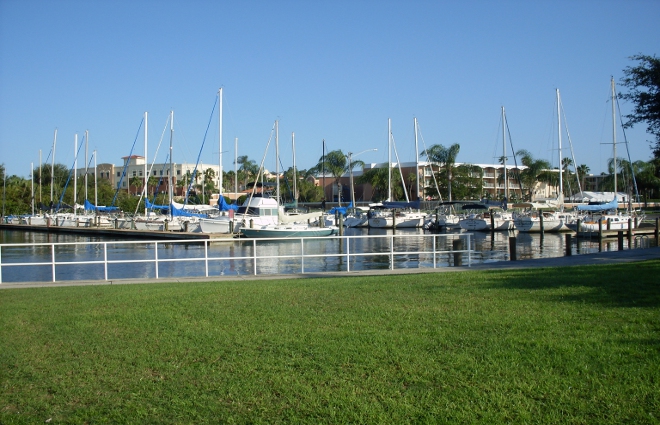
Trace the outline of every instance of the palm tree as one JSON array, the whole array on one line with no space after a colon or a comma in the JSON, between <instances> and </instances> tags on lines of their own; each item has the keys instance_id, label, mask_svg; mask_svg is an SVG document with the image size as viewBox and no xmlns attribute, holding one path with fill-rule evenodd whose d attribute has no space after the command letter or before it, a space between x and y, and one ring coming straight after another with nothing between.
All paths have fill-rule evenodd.
<instances>
[{"instance_id":1,"label":"palm tree","mask_svg":"<svg viewBox=\"0 0 660 425\"><path fill-rule=\"evenodd\" d=\"M138 195L138 193L143 186L144 181L142 177L134 176L130 178L129 183L129 190L131 186L135 187L135 195Z\"/></svg>"},{"instance_id":2,"label":"palm tree","mask_svg":"<svg viewBox=\"0 0 660 425\"><path fill-rule=\"evenodd\" d=\"M590 168L585 164L582 164L577 167L578 178L579 176L580 182L580 186L582 190L585 190L585 181L586 175L590 172Z\"/></svg>"},{"instance_id":3,"label":"palm tree","mask_svg":"<svg viewBox=\"0 0 660 425\"><path fill-rule=\"evenodd\" d=\"M239 164L239 174L242 175L244 182L244 186L247 186L248 180L251 178L256 178L259 171L259 167L254 160L250 160L247 155L237 157L237 164Z\"/></svg>"},{"instance_id":4,"label":"palm tree","mask_svg":"<svg viewBox=\"0 0 660 425\"><path fill-rule=\"evenodd\" d=\"M550 162L543 160L536 160L527 150L520 150L515 153L521 160L522 165L528 167L520 173L521 180L527 191L527 197L531 202L533 186L539 181L543 181L548 182L550 179L550 175L555 173L548 173L548 171L551 167Z\"/></svg>"},{"instance_id":5,"label":"palm tree","mask_svg":"<svg viewBox=\"0 0 660 425\"><path fill-rule=\"evenodd\" d=\"M447 148L440 144L436 144L427 149L424 154L430 161L439 164L441 169L445 170L447 180L448 200L452 202L452 185L453 173L455 166L456 158L460 150L460 144L453 144Z\"/></svg>"},{"instance_id":6,"label":"palm tree","mask_svg":"<svg viewBox=\"0 0 660 425\"><path fill-rule=\"evenodd\" d=\"M312 168L317 174L324 170L332 175L339 190L339 195L341 198L341 187L340 180L341 176L350 171L349 166L348 156L344 154L341 150L334 150L321 157L316 165ZM358 160L351 160L350 168L354 168L358 166L363 166L365 162Z\"/></svg>"}]
</instances>

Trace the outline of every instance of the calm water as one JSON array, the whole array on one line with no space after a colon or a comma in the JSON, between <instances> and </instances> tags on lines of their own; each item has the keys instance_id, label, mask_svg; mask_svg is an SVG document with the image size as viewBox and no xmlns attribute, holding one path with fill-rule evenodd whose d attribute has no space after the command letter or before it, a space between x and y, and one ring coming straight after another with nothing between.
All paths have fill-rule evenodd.
<instances>
[{"instance_id":1,"label":"calm water","mask_svg":"<svg viewBox=\"0 0 660 425\"><path fill-rule=\"evenodd\" d=\"M279 274L325 272L345 272L349 270L389 269L393 260L395 268L430 268L434 266L445 267L453 265L453 252L432 256L434 242L436 251L451 251L453 240L466 237L464 233L441 233L436 238L420 236L430 234L420 229L396 230L393 247L391 243L392 230L382 229L347 229L345 234L352 237L349 244L339 239L307 239L303 241L305 255L312 256L301 259L302 248L299 240L281 241L267 241L229 240L206 245L195 240L184 244L159 241L157 251L154 243L141 240L126 244L117 244L118 239L32 232L0 230L0 244L68 243L56 246L55 253L56 262L69 262L55 266L56 280L101 280L106 278L103 262L107 254L108 266L108 279L137 278L191 277L212 276L249 275L255 272L255 255L257 274ZM517 237L517 259L524 259L562 256L567 251L565 234L532 234L513 232L479 232L472 234L473 263L509 260L509 237ZM40 265L36 263L52 261L53 254L50 246L4 247L0 253L2 264L31 263L27 266L2 266L2 282L52 281L52 265ZM575 255L599 251L597 242L573 239L571 250ZM603 250L618 250L618 244L616 240L603 245ZM72 244L77 242L94 242L90 244ZM154 260L158 256L158 271ZM131 261L119 264L111 261ZM209 261L201 260L207 254ZM462 263L467 266L467 257Z\"/></svg>"}]
</instances>

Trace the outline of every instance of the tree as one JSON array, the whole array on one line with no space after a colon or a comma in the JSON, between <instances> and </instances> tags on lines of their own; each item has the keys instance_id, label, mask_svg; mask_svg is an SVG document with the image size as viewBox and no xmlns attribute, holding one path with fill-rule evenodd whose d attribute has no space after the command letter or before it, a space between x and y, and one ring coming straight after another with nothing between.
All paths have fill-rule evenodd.
<instances>
[{"instance_id":1,"label":"tree","mask_svg":"<svg viewBox=\"0 0 660 425\"><path fill-rule=\"evenodd\" d=\"M581 190L585 191L585 181L586 175L590 172L590 168L585 164L582 164L577 167L578 178L579 176Z\"/></svg>"},{"instance_id":2,"label":"tree","mask_svg":"<svg viewBox=\"0 0 660 425\"><path fill-rule=\"evenodd\" d=\"M383 167L379 168L373 168L368 170L356 179L356 184L369 184L372 186L373 192L372 200L376 202L378 201L387 200L388 193L388 175L390 171L387 167ZM399 185L394 185L392 188L392 195L393 199L403 199L403 187Z\"/></svg>"},{"instance_id":3,"label":"tree","mask_svg":"<svg viewBox=\"0 0 660 425\"><path fill-rule=\"evenodd\" d=\"M520 173L521 182L527 191L527 199L531 201L533 188L538 181L543 181L548 182L550 178L548 171L551 167L551 164L547 161L534 159L532 155L526 150L520 150L516 152L516 156L520 157L522 165L528 167Z\"/></svg>"},{"instance_id":4,"label":"tree","mask_svg":"<svg viewBox=\"0 0 660 425\"><path fill-rule=\"evenodd\" d=\"M320 173L324 170L332 175L338 188L340 185L340 179L342 175L350 171L349 168L349 157L340 150L334 150L321 157L316 165L311 169L316 173ZM364 162L359 160L351 160L350 168L353 168L364 165Z\"/></svg>"},{"instance_id":5,"label":"tree","mask_svg":"<svg viewBox=\"0 0 660 425\"><path fill-rule=\"evenodd\" d=\"M143 186L145 180L141 177L135 176L130 178L129 182L129 186L131 186L135 187L135 195L139 195L138 194Z\"/></svg>"},{"instance_id":6,"label":"tree","mask_svg":"<svg viewBox=\"0 0 660 425\"><path fill-rule=\"evenodd\" d=\"M439 164L445 175L447 180L447 188L448 200L452 202L452 185L453 173L455 166L456 158L460 150L460 144L454 144L447 148L440 144L436 144L427 149L424 154L430 161Z\"/></svg>"},{"instance_id":7,"label":"tree","mask_svg":"<svg viewBox=\"0 0 660 425\"><path fill-rule=\"evenodd\" d=\"M633 113L626 115L627 121L624 126L628 128L632 127L636 124L644 122L647 124L647 132L655 136L656 140L652 148L653 154L655 158L660 158L660 58L638 54L629 58L640 63L636 66L629 66L623 71L625 76L621 79L622 85L629 89L629 93L623 93L619 94L619 98L630 101L634 104Z\"/></svg>"},{"instance_id":8,"label":"tree","mask_svg":"<svg viewBox=\"0 0 660 425\"><path fill-rule=\"evenodd\" d=\"M239 177L243 177L244 187L246 187L249 179L252 178L256 178L259 171L259 167L254 160L250 160L247 155L237 157L237 164L239 164L239 168L238 173L239 173Z\"/></svg>"}]
</instances>

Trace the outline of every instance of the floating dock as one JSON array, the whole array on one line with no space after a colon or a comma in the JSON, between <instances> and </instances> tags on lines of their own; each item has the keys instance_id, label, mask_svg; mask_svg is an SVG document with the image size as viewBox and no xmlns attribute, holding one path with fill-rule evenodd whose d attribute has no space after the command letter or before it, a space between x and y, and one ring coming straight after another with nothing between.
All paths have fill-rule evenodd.
<instances>
[{"instance_id":1,"label":"floating dock","mask_svg":"<svg viewBox=\"0 0 660 425\"><path fill-rule=\"evenodd\" d=\"M211 234L174 231L145 231L126 229L119 229L100 227L83 227L41 226L22 224L0 224L0 230L12 230L61 234L83 235L93 237L102 236L123 239L152 239L187 240L228 240L234 238L235 234L225 234L215 233Z\"/></svg>"}]
</instances>

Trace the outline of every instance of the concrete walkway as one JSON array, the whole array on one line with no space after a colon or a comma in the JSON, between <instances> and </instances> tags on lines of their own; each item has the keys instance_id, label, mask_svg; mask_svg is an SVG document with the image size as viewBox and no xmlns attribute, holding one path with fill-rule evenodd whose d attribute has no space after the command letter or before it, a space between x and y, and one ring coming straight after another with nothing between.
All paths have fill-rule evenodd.
<instances>
[{"instance_id":1,"label":"concrete walkway","mask_svg":"<svg viewBox=\"0 0 660 425\"><path fill-rule=\"evenodd\" d=\"M604 252L549 258L491 262L475 264L470 267L465 266L459 267L419 268L388 270L369 270L346 272L330 272L278 275L241 275L186 278L142 279L117 279L105 281L101 280L87 281L32 282L6 283L0 284L0 289L96 285L131 284L153 284L177 282L181 283L190 282L262 280L341 277L364 276L376 276L398 274L436 273L493 270L537 268L546 268L587 265L626 263L660 259L660 247L651 248Z\"/></svg>"}]
</instances>

